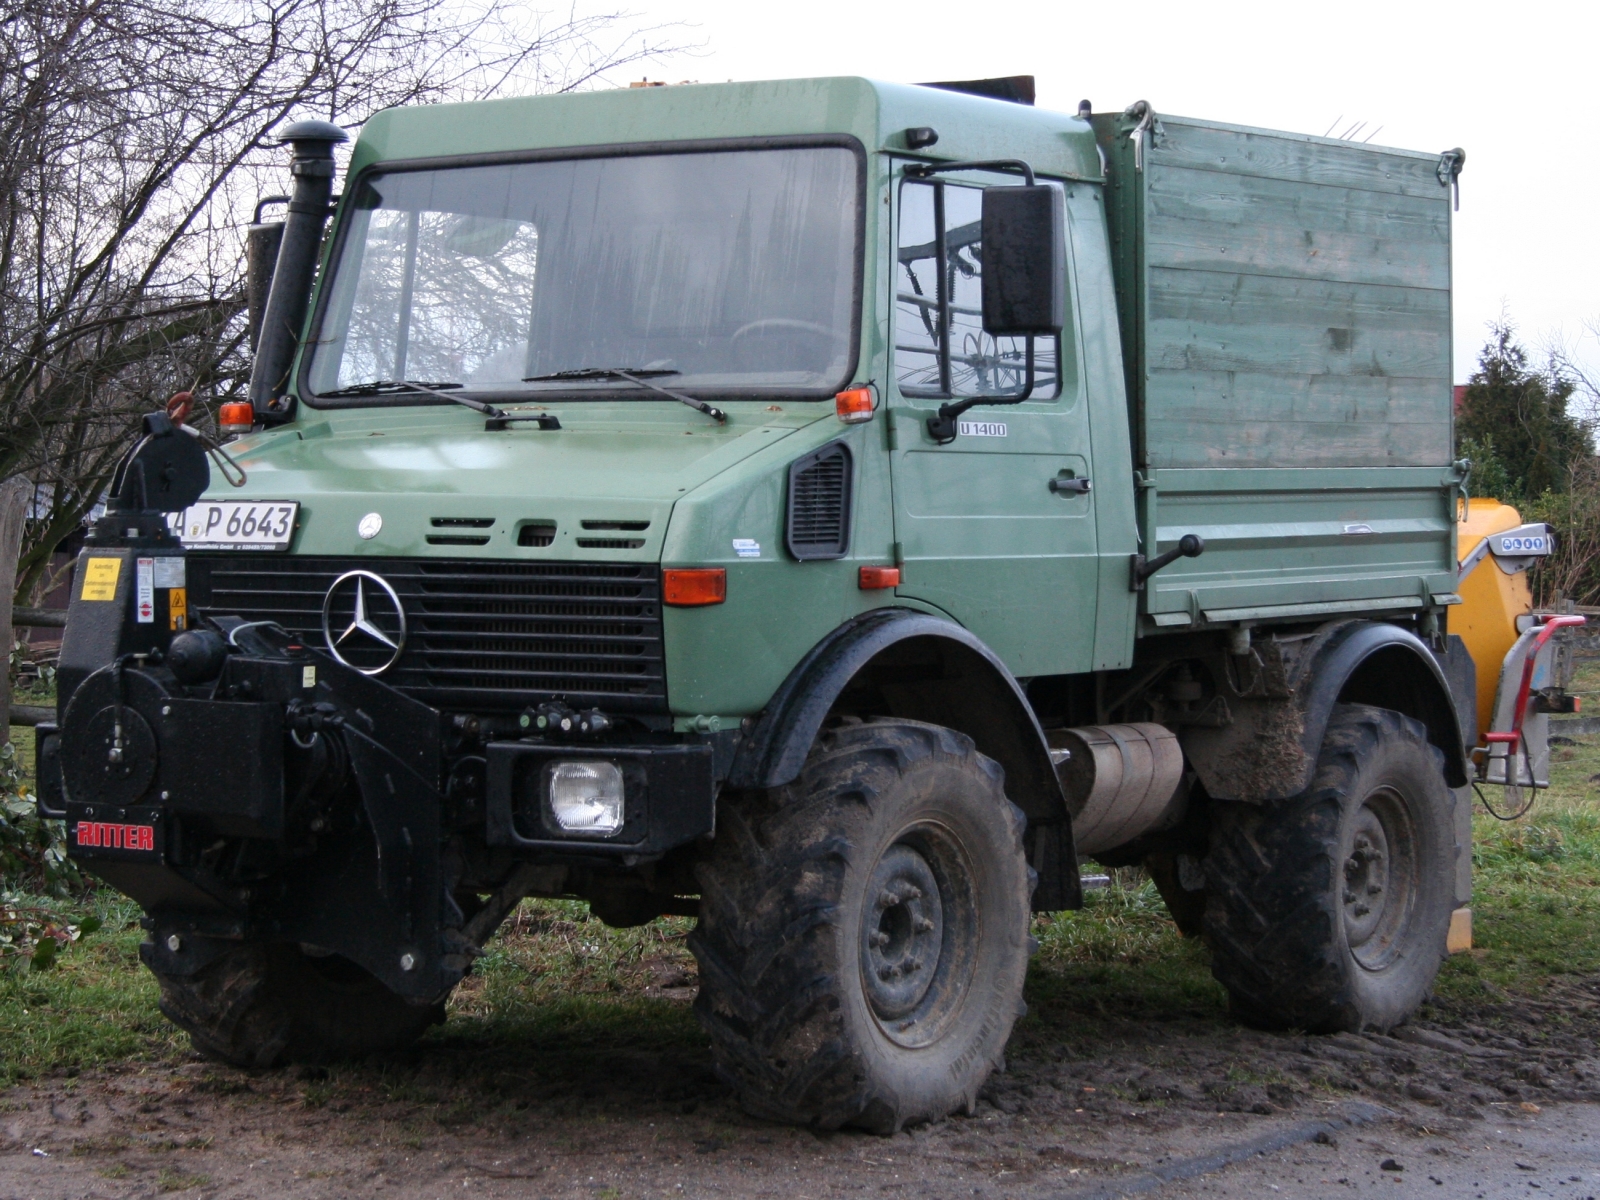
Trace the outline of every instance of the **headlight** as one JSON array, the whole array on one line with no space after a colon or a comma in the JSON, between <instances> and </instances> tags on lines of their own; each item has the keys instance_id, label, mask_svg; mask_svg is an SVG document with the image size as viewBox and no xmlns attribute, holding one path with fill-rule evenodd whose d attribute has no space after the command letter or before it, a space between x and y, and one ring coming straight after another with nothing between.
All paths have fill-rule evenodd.
<instances>
[{"instance_id":1,"label":"headlight","mask_svg":"<svg viewBox=\"0 0 1600 1200\"><path fill-rule=\"evenodd\" d=\"M624 823L624 789L622 772L616 764L603 761L552 762L545 769L546 788L553 818L563 831L574 833L590 833L608 837L619 831Z\"/></svg>"}]
</instances>

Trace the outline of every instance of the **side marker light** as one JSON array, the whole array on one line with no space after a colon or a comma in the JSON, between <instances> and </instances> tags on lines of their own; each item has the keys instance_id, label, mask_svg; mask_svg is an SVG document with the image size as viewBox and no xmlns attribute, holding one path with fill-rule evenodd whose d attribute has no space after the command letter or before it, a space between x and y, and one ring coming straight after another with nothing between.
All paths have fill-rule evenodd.
<instances>
[{"instance_id":1,"label":"side marker light","mask_svg":"<svg viewBox=\"0 0 1600 1200\"><path fill-rule=\"evenodd\" d=\"M861 566L858 575L860 589L865 590L887 589L898 587L901 582L901 568L897 566L893 567L879 566Z\"/></svg>"},{"instance_id":2,"label":"side marker light","mask_svg":"<svg viewBox=\"0 0 1600 1200\"><path fill-rule=\"evenodd\" d=\"M663 573L663 600L668 606L688 607L720 604L726 601L726 568L668 568Z\"/></svg>"}]
</instances>

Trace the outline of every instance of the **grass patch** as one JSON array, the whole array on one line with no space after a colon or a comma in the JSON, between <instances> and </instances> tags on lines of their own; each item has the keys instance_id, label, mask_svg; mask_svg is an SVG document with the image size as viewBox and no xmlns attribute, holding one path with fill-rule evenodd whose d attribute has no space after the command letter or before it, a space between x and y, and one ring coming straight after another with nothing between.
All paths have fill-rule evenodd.
<instances>
[{"instance_id":1,"label":"grass patch","mask_svg":"<svg viewBox=\"0 0 1600 1200\"><path fill-rule=\"evenodd\" d=\"M31 791L36 787L35 770L36 765L35 746L35 731L33 727L12 725L10 729L10 741L14 748L15 760L21 783Z\"/></svg>"},{"instance_id":2,"label":"grass patch","mask_svg":"<svg viewBox=\"0 0 1600 1200\"><path fill-rule=\"evenodd\" d=\"M700 1031L686 1003L646 995L647 988L692 982L696 966L684 943L694 921L686 918L664 918L634 929L612 929L591 916L583 901L526 901L489 946L489 953L477 963L473 976L452 998L445 1037L473 1041L510 1037L571 1047L598 1044L614 1047L646 1042L660 1049L671 1043L681 1048L702 1044Z\"/></svg>"},{"instance_id":3,"label":"grass patch","mask_svg":"<svg viewBox=\"0 0 1600 1200\"><path fill-rule=\"evenodd\" d=\"M170 1058L179 1048L180 1037L156 1009L156 982L140 965L136 948L142 937L137 906L108 892L83 901L49 901L57 909L77 921L93 915L102 921L102 929L62 951L49 971L0 969L0 1045L7 1047L0 1059L0 1084L9 1084L47 1072L68 1072L109 1063Z\"/></svg>"},{"instance_id":4,"label":"grass patch","mask_svg":"<svg viewBox=\"0 0 1600 1200\"><path fill-rule=\"evenodd\" d=\"M1181 937L1154 885L1140 869L1110 869L1110 886L1085 893L1085 907L1079 911L1035 917L1034 935L1040 947L1031 964L1025 994L1030 1014L1018 1025L1016 1036L1024 1046L1058 1041L1082 1029L1084 1016L1145 1021L1184 1020L1222 1021L1226 1016L1226 995L1210 975L1208 954L1200 941Z\"/></svg>"},{"instance_id":5,"label":"grass patch","mask_svg":"<svg viewBox=\"0 0 1600 1200\"><path fill-rule=\"evenodd\" d=\"M164 1167L158 1174L156 1182L157 1190L164 1193L184 1191L205 1186L210 1183L210 1177L203 1174L192 1174Z\"/></svg>"}]
</instances>

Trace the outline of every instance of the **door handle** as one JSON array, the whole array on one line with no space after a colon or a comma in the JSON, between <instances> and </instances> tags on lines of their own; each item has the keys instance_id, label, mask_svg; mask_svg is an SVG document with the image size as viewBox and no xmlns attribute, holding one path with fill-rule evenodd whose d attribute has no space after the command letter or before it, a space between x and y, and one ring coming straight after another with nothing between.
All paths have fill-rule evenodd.
<instances>
[{"instance_id":1,"label":"door handle","mask_svg":"<svg viewBox=\"0 0 1600 1200\"><path fill-rule=\"evenodd\" d=\"M1056 494L1088 494L1091 490L1091 481L1089 477L1068 477L1058 476L1051 479L1048 484L1049 490Z\"/></svg>"}]
</instances>

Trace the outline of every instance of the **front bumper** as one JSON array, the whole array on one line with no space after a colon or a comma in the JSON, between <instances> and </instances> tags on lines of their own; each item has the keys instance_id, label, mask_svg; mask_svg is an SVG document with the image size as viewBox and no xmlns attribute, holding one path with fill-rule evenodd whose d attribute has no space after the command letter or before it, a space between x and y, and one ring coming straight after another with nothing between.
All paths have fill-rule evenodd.
<instances>
[{"instance_id":1,"label":"front bumper","mask_svg":"<svg viewBox=\"0 0 1600 1200\"><path fill-rule=\"evenodd\" d=\"M449 751L441 713L298 644L279 653L235 654L212 686L184 688L164 672L134 667L96 672L75 691L59 732L41 729L41 808L67 819L69 854L146 909L153 935L144 956L171 973L199 970L230 940L286 941L314 945L355 961L399 994L430 1003L461 978L477 951L466 932L465 893L490 891L517 861L626 870L712 832L716 789L714 745L641 732L624 745L505 740ZM610 761L625 778L625 820L612 836L570 835L555 824L541 784L550 762ZM104 731L116 721L128 746L123 769L107 773Z\"/></svg>"}]
</instances>

